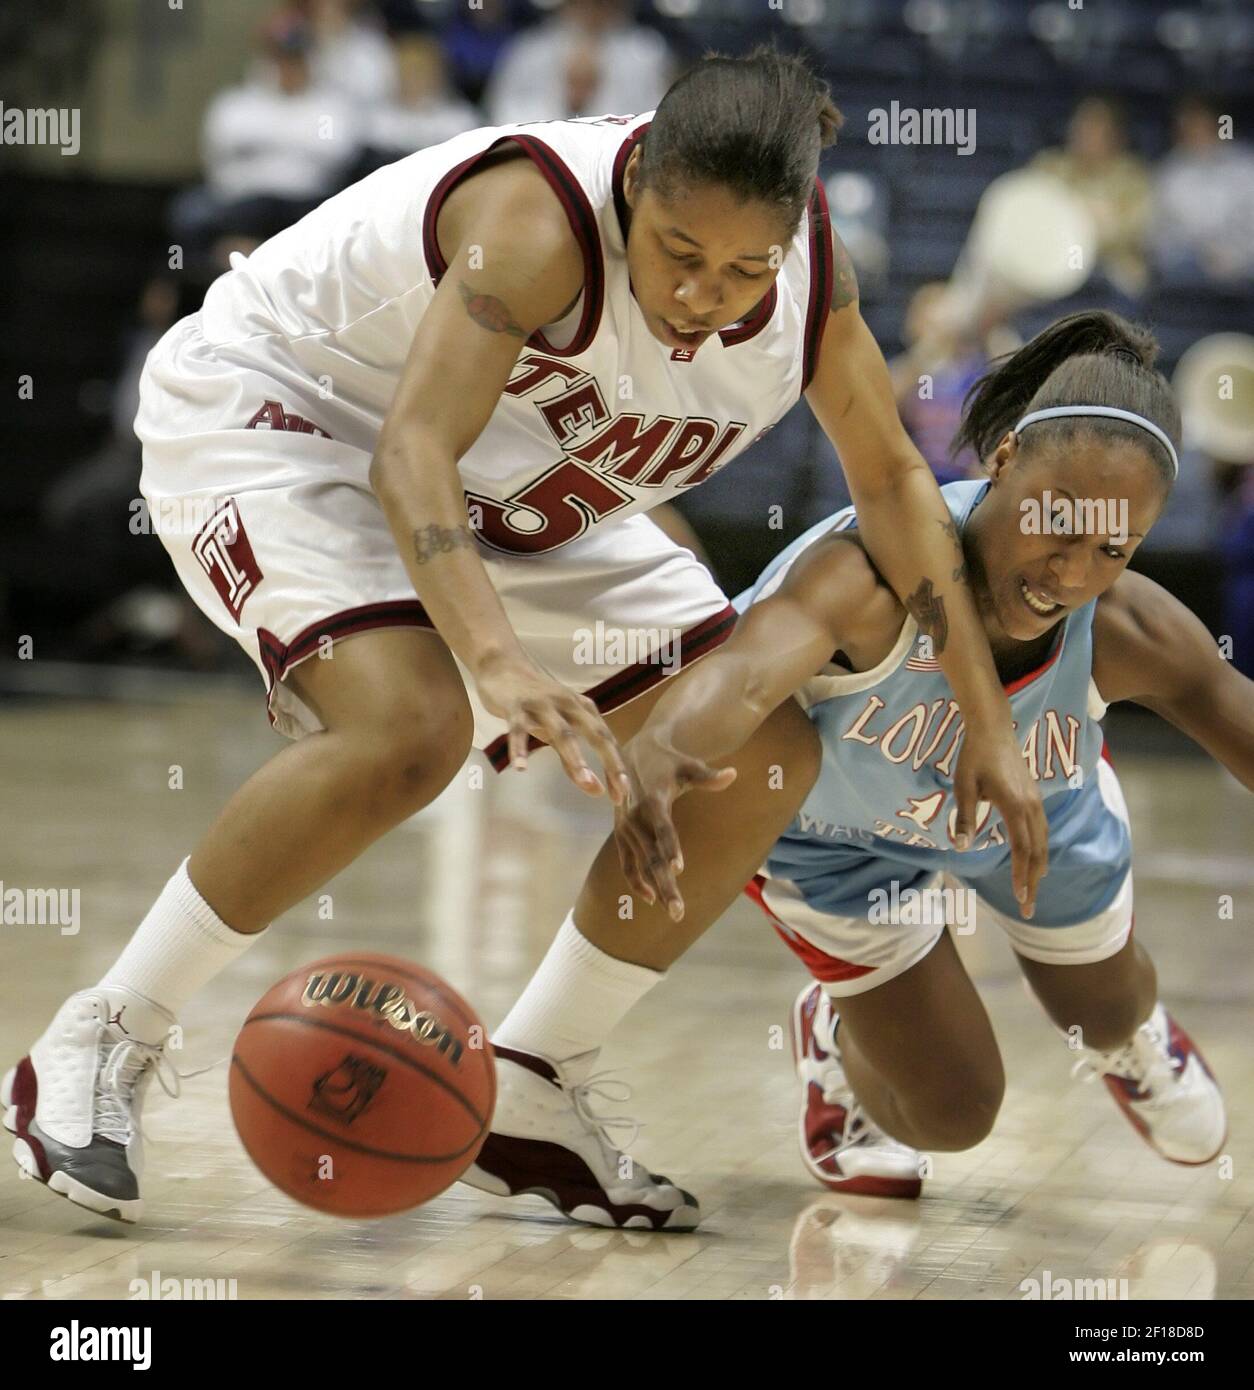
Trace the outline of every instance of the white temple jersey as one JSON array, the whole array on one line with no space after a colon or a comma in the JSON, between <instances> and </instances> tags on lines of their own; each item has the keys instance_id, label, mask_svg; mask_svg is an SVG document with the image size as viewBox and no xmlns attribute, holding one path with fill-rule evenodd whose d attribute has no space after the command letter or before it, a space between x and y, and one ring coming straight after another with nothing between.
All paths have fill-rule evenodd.
<instances>
[{"instance_id":1,"label":"white temple jersey","mask_svg":"<svg viewBox=\"0 0 1254 1390\"><path fill-rule=\"evenodd\" d=\"M372 453L420 319L446 269L435 236L435 217L454 183L495 146L513 139L535 163L563 204L585 260L582 296L565 320L530 336L488 425L458 464L473 521L482 542L505 553L536 554L555 550L603 521L628 517L708 479L772 427L798 400L813 376L833 290L832 240L823 185L818 179L775 281L747 317L691 350L673 349L654 338L632 293L626 261L622 177L628 155L653 118L651 113L477 128L400 160L340 193L244 258L210 287L198 317L199 332L218 363L249 369L274 383L274 396L231 404L240 419L217 420L212 428L299 429ZM204 430L190 400L184 421L165 420L166 429Z\"/></svg>"}]
</instances>

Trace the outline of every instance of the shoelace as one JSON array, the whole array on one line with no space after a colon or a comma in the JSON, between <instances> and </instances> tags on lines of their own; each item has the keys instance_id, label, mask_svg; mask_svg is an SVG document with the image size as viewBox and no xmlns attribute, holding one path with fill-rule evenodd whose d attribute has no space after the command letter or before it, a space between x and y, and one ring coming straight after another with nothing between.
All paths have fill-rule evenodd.
<instances>
[{"instance_id":1,"label":"shoelace","mask_svg":"<svg viewBox=\"0 0 1254 1390\"><path fill-rule=\"evenodd\" d=\"M1105 1074L1113 1074L1132 1081L1145 1096L1145 1100L1137 1102L1152 1110L1169 1102L1172 1083L1178 1079L1180 1065L1167 1050L1166 1041L1148 1021L1140 1027L1129 1042L1116 1051L1104 1054L1091 1049L1073 1065L1071 1074L1089 1085Z\"/></svg>"},{"instance_id":2,"label":"shoelace","mask_svg":"<svg viewBox=\"0 0 1254 1390\"><path fill-rule=\"evenodd\" d=\"M622 1104L629 1100L633 1093L629 1084L619 1079L613 1079L613 1070L607 1070L591 1074L583 1081L566 1089L579 1119L590 1129L596 1132L608 1147L618 1152L628 1149L635 1141L643 1127L641 1123L629 1117L606 1115L592 1110L589 1104L590 1099L595 1098L614 1104ZM615 1144L609 1133L610 1129L631 1130L630 1137L620 1144Z\"/></svg>"},{"instance_id":3,"label":"shoelace","mask_svg":"<svg viewBox=\"0 0 1254 1390\"><path fill-rule=\"evenodd\" d=\"M151 1065L165 1094L176 1099L181 1093L181 1081L200 1075L221 1064L221 1060L202 1068L180 1073L165 1055L163 1047L144 1043L134 1039L125 1039L116 1043L101 1043L101 1051L105 1053L98 1077L95 1096L96 1110L94 1133L125 1146L133 1136L135 1129L132 1110L135 1089Z\"/></svg>"},{"instance_id":4,"label":"shoelace","mask_svg":"<svg viewBox=\"0 0 1254 1390\"><path fill-rule=\"evenodd\" d=\"M848 1148L861 1144L873 1144L878 1148L904 1153L913 1152L908 1145L901 1143L877 1126L863 1108L846 1083L839 1079L839 1073L832 1073L834 1080L825 1084L822 1094L825 1104L845 1106L846 1120L840 1142L827 1152L814 1157L816 1162L822 1162Z\"/></svg>"}]
</instances>

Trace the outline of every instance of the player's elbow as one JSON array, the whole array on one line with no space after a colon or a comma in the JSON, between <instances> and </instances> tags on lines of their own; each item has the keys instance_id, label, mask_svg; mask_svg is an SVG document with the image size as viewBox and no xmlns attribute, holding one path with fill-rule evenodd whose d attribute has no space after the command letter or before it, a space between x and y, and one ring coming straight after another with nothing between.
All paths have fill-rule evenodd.
<instances>
[{"instance_id":1,"label":"player's elbow","mask_svg":"<svg viewBox=\"0 0 1254 1390\"><path fill-rule=\"evenodd\" d=\"M899 438L894 440L883 452L877 479L882 496L900 497L911 491L925 480L935 486L935 476L903 429Z\"/></svg>"},{"instance_id":2,"label":"player's elbow","mask_svg":"<svg viewBox=\"0 0 1254 1390\"><path fill-rule=\"evenodd\" d=\"M405 480L414 477L417 464L421 460L423 472L438 469L440 458L447 458L451 469L457 462L451 451L429 433L404 422L385 422L377 441L368 472L368 482L373 492L384 505L406 487Z\"/></svg>"}]
</instances>

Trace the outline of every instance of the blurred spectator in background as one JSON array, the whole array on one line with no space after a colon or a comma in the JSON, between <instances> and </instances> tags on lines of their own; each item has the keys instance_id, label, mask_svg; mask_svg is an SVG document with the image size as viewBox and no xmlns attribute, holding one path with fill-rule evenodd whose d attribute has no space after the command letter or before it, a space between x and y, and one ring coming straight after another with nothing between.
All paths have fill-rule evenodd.
<instances>
[{"instance_id":1,"label":"blurred spectator in background","mask_svg":"<svg viewBox=\"0 0 1254 1390\"><path fill-rule=\"evenodd\" d=\"M1182 99L1175 110L1175 137L1173 147L1155 172L1150 240L1155 266L1165 280L1177 283L1249 281L1254 275L1254 151L1247 145L1220 137L1220 112L1216 106L1200 96Z\"/></svg>"},{"instance_id":2,"label":"blurred spectator in background","mask_svg":"<svg viewBox=\"0 0 1254 1390\"><path fill-rule=\"evenodd\" d=\"M365 149L355 174L359 177L384 164L450 138L484 123L478 109L451 89L440 44L434 37L412 32L397 39L394 44L399 85L395 99L374 109L365 116L364 140Z\"/></svg>"},{"instance_id":3,"label":"blurred spectator in background","mask_svg":"<svg viewBox=\"0 0 1254 1390\"><path fill-rule=\"evenodd\" d=\"M675 65L668 44L658 32L633 23L626 0L565 0L558 14L515 40L504 54L487 88L485 100L490 124L643 112L655 108L673 80Z\"/></svg>"},{"instance_id":4,"label":"blurred spectator in background","mask_svg":"<svg viewBox=\"0 0 1254 1390\"><path fill-rule=\"evenodd\" d=\"M1181 477L1152 536L1167 522L1175 521L1169 536L1177 545L1209 550L1217 544L1221 561L1221 607L1218 630L1232 638L1232 660L1243 673L1254 679L1254 335L1221 332L1198 340L1186 351L1173 373L1172 385L1181 410L1185 451L1181 459ZM1191 495L1173 520L1174 495L1187 482Z\"/></svg>"},{"instance_id":5,"label":"blurred spectator in background","mask_svg":"<svg viewBox=\"0 0 1254 1390\"><path fill-rule=\"evenodd\" d=\"M310 70L313 84L339 93L354 105L365 108L391 101L396 95L398 79L394 54L377 16L359 0L296 0L296 9L305 19L313 40L310 55Z\"/></svg>"},{"instance_id":6,"label":"blurred spectator in background","mask_svg":"<svg viewBox=\"0 0 1254 1390\"><path fill-rule=\"evenodd\" d=\"M895 395L902 423L941 484L978 475L981 462L969 448L950 458L950 443L958 429L966 393L988 367L989 355L974 335L963 335L950 328L951 318L940 312L948 290L944 281L921 285L909 301L903 334L907 349L889 364Z\"/></svg>"},{"instance_id":7,"label":"blurred spectator in background","mask_svg":"<svg viewBox=\"0 0 1254 1390\"><path fill-rule=\"evenodd\" d=\"M355 156L358 145L358 119L351 103L336 91L315 85L311 73L312 32L300 17L289 10L270 19L259 36L263 60L249 81L219 93L208 106L203 127L204 185L181 193L170 208L171 231L189 259L208 256L224 267L226 249L247 249L294 222L326 197Z\"/></svg>"},{"instance_id":8,"label":"blurred spectator in background","mask_svg":"<svg viewBox=\"0 0 1254 1390\"><path fill-rule=\"evenodd\" d=\"M1110 99L1093 96L1080 101L1069 123L1065 148L1041 151L1029 165L1057 176L1085 201L1096 223L1098 239L1098 270L1120 294L1134 298L1143 292L1147 279L1145 247L1150 201L1150 175L1144 160L1126 149L1126 132L1121 111Z\"/></svg>"},{"instance_id":9,"label":"blurred spectator in background","mask_svg":"<svg viewBox=\"0 0 1254 1390\"><path fill-rule=\"evenodd\" d=\"M530 13L525 0L481 0L478 7L459 6L441 28L440 37L449 65L451 80L466 99L477 104L482 103L488 82L504 50L523 26Z\"/></svg>"},{"instance_id":10,"label":"blurred spectator in background","mask_svg":"<svg viewBox=\"0 0 1254 1390\"><path fill-rule=\"evenodd\" d=\"M889 192L883 180L861 172L843 171L826 177L825 186L831 223L852 259L862 296L867 299L882 291L887 285L890 257L887 235L888 226Z\"/></svg>"}]
</instances>

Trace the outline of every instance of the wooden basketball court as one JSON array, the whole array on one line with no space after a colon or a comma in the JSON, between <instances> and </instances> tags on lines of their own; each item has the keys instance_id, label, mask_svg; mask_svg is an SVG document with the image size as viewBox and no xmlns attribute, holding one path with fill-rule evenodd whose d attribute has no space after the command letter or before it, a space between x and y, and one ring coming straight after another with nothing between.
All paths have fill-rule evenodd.
<instances>
[{"instance_id":1,"label":"wooden basketball court","mask_svg":"<svg viewBox=\"0 0 1254 1390\"><path fill-rule=\"evenodd\" d=\"M566 784L545 754L526 775L462 777L444 796L279 923L185 1012L186 1047L170 1056L181 1073L222 1062L185 1082L177 1101L153 1087L147 1107L146 1219L136 1227L97 1218L20 1176L7 1157L0 1169L0 1294L6 1299L131 1299L137 1280L219 1280L226 1297L271 1298L553 1299L1023 1298L1031 1280L1126 1280L1129 1298L1254 1298L1254 1056L1249 1047L1250 914L1254 893L1250 795L1207 759L1144 753L1112 736L1112 749L1130 804L1137 855L1137 932L1156 960L1164 1000L1205 1051L1226 1093L1232 1125L1223 1161L1195 1169L1162 1162L1129 1127L1101 1086L1071 1080L1072 1056L1024 989L1006 942L984 929L958 940L996 1025L1008 1069L1008 1096L992 1137L969 1153L941 1155L918 1203L836 1197L813 1184L796 1156L796 1088L787 1041L787 1011L805 976L750 903L738 903L627 1020L602 1058L636 1089L624 1111L645 1125L633 1153L700 1196L704 1223L693 1235L618 1233L569 1225L537 1197L507 1203L458 1186L420 1210L376 1223L345 1223L302 1208L270 1187L249 1162L230 1122L224 1058L249 1008L274 980L306 960L356 946L414 958L445 976L495 1025L515 998L566 913L609 818ZM23 1055L67 993L97 981L214 812L280 741L267 730L257 693L215 692L158 703L46 700L0 705L0 765L4 770L0 876L6 886L80 889L81 930L65 935L54 925L0 926L5 1005L0 1027L3 1065ZM1220 917L1220 894L1233 895L1234 918Z\"/></svg>"}]
</instances>

